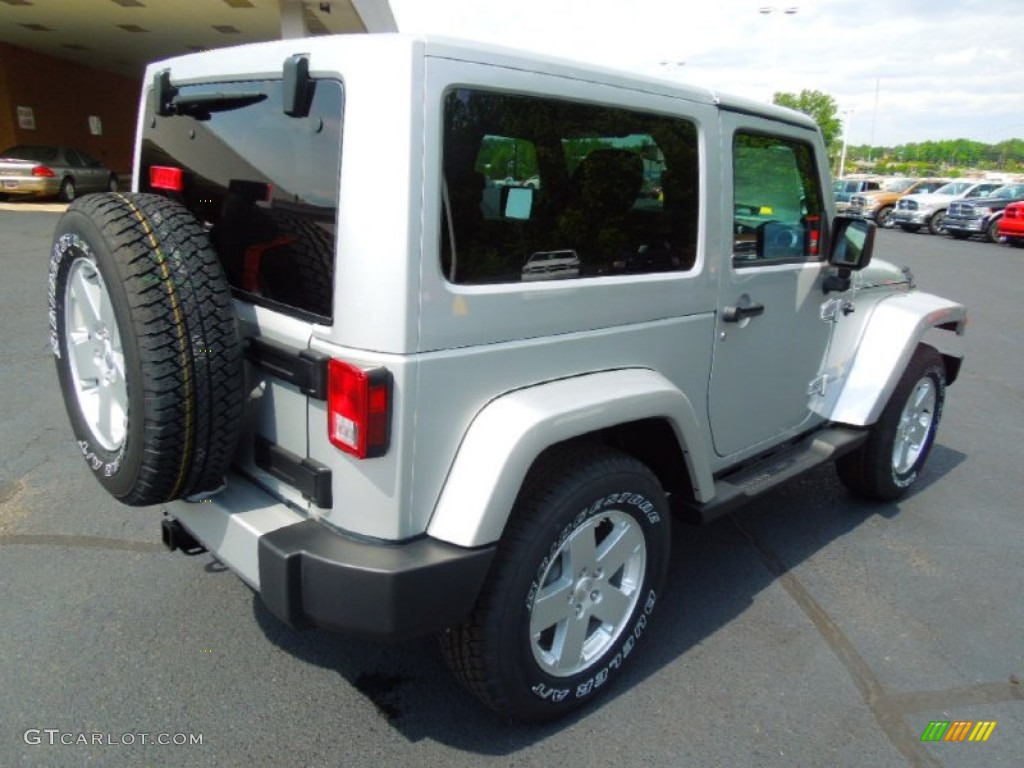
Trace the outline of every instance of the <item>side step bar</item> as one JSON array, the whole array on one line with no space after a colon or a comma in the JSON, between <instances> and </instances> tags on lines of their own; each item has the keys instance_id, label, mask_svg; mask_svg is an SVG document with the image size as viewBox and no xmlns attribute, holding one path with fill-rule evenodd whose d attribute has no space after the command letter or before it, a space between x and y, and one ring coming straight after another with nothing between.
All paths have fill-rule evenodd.
<instances>
[{"instance_id":1,"label":"side step bar","mask_svg":"<svg viewBox=\"0 0 1024 768\"><path fill-rule=\"evenodd\" d=\"M749 501L788 480L816 466L831 461L858 448L867 438L868 430L837 427L829 427L813 434L787 448L768 456L716 480L714 497L710 502L700 503L689 501L676 503L683 516L696 522L706 523L741 506Z\"/></svg>"}]
</instances>

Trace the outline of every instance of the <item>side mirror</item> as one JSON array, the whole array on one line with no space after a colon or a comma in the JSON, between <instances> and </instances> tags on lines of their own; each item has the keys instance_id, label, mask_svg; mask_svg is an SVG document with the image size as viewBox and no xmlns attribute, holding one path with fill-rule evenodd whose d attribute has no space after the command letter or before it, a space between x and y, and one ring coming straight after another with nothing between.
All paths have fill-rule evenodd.
<instances>
[{"instance_id":1,"label":"side mirror","mask_svg":"<svg viewBox=\"0 0 1024 768\"><path fill-rule=\"evenodd\" d=\"M501 210L504 218L520 220L530 220L535 191L532 187L502 186L501 191Z\"/></svg>"},{"instance_id":2,"label":"side mirror","mask_svg":"<svg viewBox=\"0 0 1024 768\"><path fill-rule=\"evenodd\" d=\"M876 225L869 221L841 216L837 216L834 222L829 260L830 264L843 270L860 271L869 264L872 256Z\"/></svg>"},{"instance_id":3,"label":"side mirror","mask_svg":"<svg viewBox=\"0 0 1024 768\"><path fill-rule=\"evenodd\" d=\"M837 268L837 274L825 276L822 289L826 295L833 291L844 292L851 287L850 272L860 270L868 265L872 256L876 225L869 221L847 217L837 216L834 221L829 258L829 264Z\"/></svg>"}]
</instances>

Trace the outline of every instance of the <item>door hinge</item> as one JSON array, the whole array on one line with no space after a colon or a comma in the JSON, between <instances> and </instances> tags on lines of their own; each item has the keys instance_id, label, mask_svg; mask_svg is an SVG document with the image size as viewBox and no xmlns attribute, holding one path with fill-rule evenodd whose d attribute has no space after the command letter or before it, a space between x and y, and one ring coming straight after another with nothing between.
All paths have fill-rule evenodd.
<instances>
[{"instance_id":1,"label":"door hinge","mask_svg":"<svg viewBox=\"0 0 1024 768\"><path fill-rule=\"evenodd\" d=\"M820 315L821 320L827 322L836 322L838 317L841 300L836 298L825 301L821 306Z\"/></svg>"},{"instance_id":2,"label":"door hinge","mask_svg":"<svg viewBox=\"0 0 1024 768\"><path fill-rule=\"evenodd\" d=\"M839 320L840 314L844 316L851 314L854 310L854 305L848 300L839 298L835 298L824 302L821 306L820 317L822 321L835 323Z\"/></svg>"}]
</instances>

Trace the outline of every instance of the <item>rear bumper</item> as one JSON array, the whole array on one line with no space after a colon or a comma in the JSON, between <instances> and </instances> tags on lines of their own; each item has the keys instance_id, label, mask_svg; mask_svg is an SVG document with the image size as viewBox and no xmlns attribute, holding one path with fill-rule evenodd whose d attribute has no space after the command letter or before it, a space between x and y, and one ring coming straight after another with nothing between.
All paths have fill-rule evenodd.
<instances>
[{"instance_id":1,"label":"rear bumper","mask_svg":"<svg viewBox=\"0 0 1024 768\"><path fill-rule=\"evenodd\" d=\"M1003 217L1000 222L998 231L999 235L1014 238L1024 238L1024 221L1016 220L1008 220Z\"/></svg>"},{"instance_id":2,"label":"rear bumper","mask_svg":"<svg viewBox=\"0 0 1024 768\"><path fill-rule=\"evenodd\" d=\"M0 175L0 194L15 196L40 197L57 195L60 191L62 181L60 178Z\"/></svg>"},{"instance_id":3,"label":"rear bumper","mask_svg":"<svg viewBox=\"0 0 1024 768\"><path fill-rule=\"evenodd\" d=\"M226 491L196 503L179 501L166 505L168 514L181 523L202 544L258 592L270 612L295 629L321 628L346 634L383 639L397 639L434 633L463 620L474 604L493 557L494 547L467 549L426 537L398 543L373 542L349 538L313 519L306 519L239 475L232 474Z\"/></svg>"}]
</instances>

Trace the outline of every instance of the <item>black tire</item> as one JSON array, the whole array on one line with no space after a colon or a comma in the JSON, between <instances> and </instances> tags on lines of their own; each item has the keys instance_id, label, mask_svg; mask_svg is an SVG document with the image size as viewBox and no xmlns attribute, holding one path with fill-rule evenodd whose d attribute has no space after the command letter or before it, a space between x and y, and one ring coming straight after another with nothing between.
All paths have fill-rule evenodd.
<instances>
[{"instance_id":1,"label":"black tire","mask_svg":"<svg viewBox=\"0 0 1024 768\"><path fill-rule=\"evenodd\" d=\"M50 266L49 295L51 342L65 403L78 446L98 481L113 496L129 506L150 505L201 493L219 486L236 449L241 426L244 389L241 345L227 281L202 227L183 206L157 195L97 193L74 201L57 224Z\"/></svg>"},{"instance_id":2,"label":"black tire","mask_svg":"<svg viewBox=\"0 0 1024 768\"><path fill-rule=\"evenodd\" d=\"M916 224L900 224L900 227L906 232L911 233L915 233L919 231L922 225Z\"/></svg>"},{"instance_id":3,"label":"black tire","mask_svg":"<svg viewBox=\"0 0 1024 768\"><path fill-rule=\"evenodd\" d=\"M72 202L76 197L76 188L73 179L68 177L63 180L59 193L59 200L66 202Z\"/></svg>"},{"instance_id":4,"label":"black tire","mask_svg":"<svg viewBox=\"0 0 1024 768\"><path fill-rule=\"evenodd\" d=\"M987 242L994 243L998 243L1002 237L999 234L999 226L1000 218L994 218L987 225L984 235Z\"/></svg>"},{"instance_id":5,"label":"black tire","mask_svg":"<svg viewBox=\"0 0 1024 768\"><path fill-rule=\"evenodd\" d=\"M464 625L447 630L441 637L442 652L456 677L482 702L501 714L529 723L555 719L594 699L620 673L646 630L664 581L670 548L669 511L663 490L651 471L632 457L602 446L576 445L552 450L540 458L528 477L508 523L476 606ZM594 556L573 563L572 541ZM579 653L562 659L560 642L580 645ZM545 598L554 609L545 620L535 612Z\"/></svg>"},{"instance_id":6,"label":"black tire","mask_svg":"<svg viewBox=\"0 0 1024 768\"><path fill-rule=\"evenodd\" d=\"M879 227L884 228L891 228L893 225L889 220L893 211L893 206L887 205L880 208L876 215L876 222Z\"/></svg>"},{"instance_id":7,"label":"black tire","mask_svg":"<svg viewBox=\"0 0 1024 768\"><path fill-rule=\"evenodd\" d=\"M858 450L837 460L836 467L841 481L856 494L876 501L893 501L904 495L914 483L932 448L941 418L945 395L945 368L939 354L931 347L921 345L915 352L876 424L871 428L868 439ZM927 426L920 423L927 418ZM915 419L917 426L911 432ZM897 448L903 449L897 457Z\"/></svg>"},{"instance_id":8,"label":"black tire","mask_svg":"<svg viewBox=\"0 0 1024 768\"><path fill-rule=\"evenodd\" d=\"M928 227L930 234L937 235L945 234L946 230L944 224L946 213L943 209L935 212L930 218L928 222Z\"/></svg>"}]
</instances>

